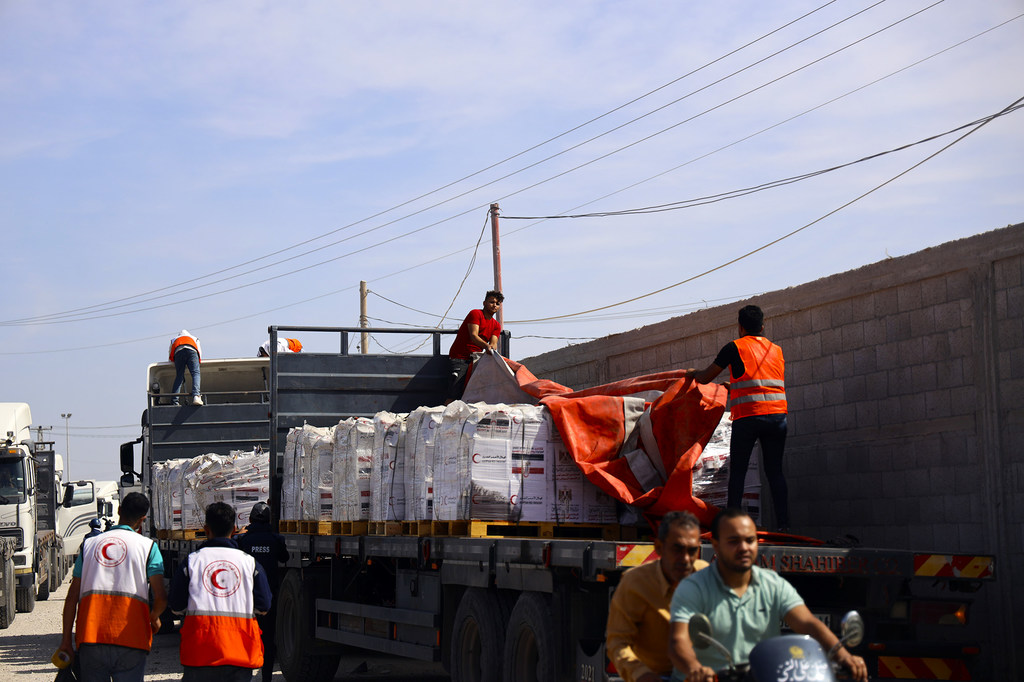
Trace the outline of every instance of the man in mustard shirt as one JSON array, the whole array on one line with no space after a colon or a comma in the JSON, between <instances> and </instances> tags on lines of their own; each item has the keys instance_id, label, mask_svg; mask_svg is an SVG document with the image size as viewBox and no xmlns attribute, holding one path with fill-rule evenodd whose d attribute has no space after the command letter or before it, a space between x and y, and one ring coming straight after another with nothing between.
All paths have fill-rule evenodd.
<instances>
[{"instance_id":1,"label":"man in mustard shirt","mask_svg":"<svg viewBox=\"0 0 1024 682\"><path fill-rule=\"evenodd\" d=\"M612 597L606 631L606 653L626 682L658 682L673 671L668 654L670 628L669 609L671 598L678 583L694 572L708 566L707 562L700 559L700 527L698 519L691 512L677 511L666 514L662 519L654 545L661 559L628 570L623 575Z\"/></svg>"}]
</instances>

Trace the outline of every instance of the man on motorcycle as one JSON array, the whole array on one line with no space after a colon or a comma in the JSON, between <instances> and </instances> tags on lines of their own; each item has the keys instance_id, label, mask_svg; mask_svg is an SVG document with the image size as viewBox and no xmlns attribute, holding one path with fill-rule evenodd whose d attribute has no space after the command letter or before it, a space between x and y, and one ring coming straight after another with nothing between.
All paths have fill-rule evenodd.
<instances>
[{"instance_id":1,"label":"man on motorcycle","mask_svg":"<svg viewBox=\"0 0 1024 682\"><path fill-rule=\"evenodd\" d=\"M784 621L794 632L811 636L827 651L839 640L807 607L790 583L773 571L755 566L758 551L756 527L750 516L741 510L729 508L719 513L711 524L712 544L717 558L709 569L695 574L677 585L670 607L672 626L669 644L669 654L673 664L673 682L709 682L715 679L715 671L727 667L730 662L713 648L703 649L698 656L689 637L688 623L695 613L708 615L717 640L729 649L735 662L746 662L752 649L761 640L780 635L780 622ZM867 668L863 659L840 647L835 659L850 669L857 680L867 682Z\"/></svg>"}]
</instances>

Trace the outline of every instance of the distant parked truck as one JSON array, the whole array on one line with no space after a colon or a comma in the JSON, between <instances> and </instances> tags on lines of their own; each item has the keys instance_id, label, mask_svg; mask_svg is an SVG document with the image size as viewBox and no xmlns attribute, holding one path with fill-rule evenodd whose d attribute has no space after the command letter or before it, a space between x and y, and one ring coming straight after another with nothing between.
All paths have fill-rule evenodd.
<instances>
[{"instance_id":1,"label":"distant parked truck","mask_svg":"<svg viewBox=\"0 0 1024 682\"><path fill-rule=\"evenodd\" d=\"M349 335L372 333L392 347L423 330L304 327L270 327L272 350L279 335L329 335L334 350L320 351L309 341L301 353L271 353L270 358L214 360L204 363L202 407L162 405L175 369L169 362L149 366L139 465L131 442L121 446L122 485L140 487L156 499L159 471L169 460L199 458L214 452L226 458L234 451L269 453L269 499L292 554L277 597L277 655L287 682L327 682L334 679L341 655L354 648L443 663L455 682L535 680L539 682L598 682L609 679L603 640L610 597L626 568L657 559L650 539L630 539L631 527L456 521L294 521L282 516L289 432L300 427L329 427L346 418L371 417L380 412L404 413L444 403L448 368L440 330L430 331L432 350L419 355L350 353ZM979 648L969 614L977 591L994 578L994 557L806 544L781 544L791 537L760 547L759 564L785 575L798 589L813 612L831 626L851 607L864 613L869 643L857 651L867 657L873 677L908 677L901 671L940 666L959 679L985 679L986 656ZM184 522L189 506L180 500L169 516L179 524L147 528L157 537L170 573L202 542L202 532ZM711 559L712 546L703 544L703 558Z\"/></svg>"},{"instance_id":2,"label":"distant parked truck","mask_svg":"<svg viewBox=\"0 0 1024 682\"><path fill-rule=\"evenodd\" d=\"M63 464L61 456L54 452L52 442L31 439L32 415L27 403L0 403L0 435L3 439L0 449L0 544L0 559L4 557L5 547L13 546L12 556L3 560L3 584L0 589L0 628L8 626L17 612L32 612L37 600L46 600L59 586L70 567L93 518L101 517L110 518L116 509L116 485L111 482L100 484L90 480L63 483Z\"/></svg>"}]
</instances>

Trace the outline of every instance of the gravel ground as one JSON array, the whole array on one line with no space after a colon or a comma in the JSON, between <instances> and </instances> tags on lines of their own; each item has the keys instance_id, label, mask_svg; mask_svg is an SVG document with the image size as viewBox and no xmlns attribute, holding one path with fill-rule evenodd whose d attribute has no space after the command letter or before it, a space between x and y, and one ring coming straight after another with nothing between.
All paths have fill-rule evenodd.
<instances>
[{"instance_id":1,"label":"gravel ground","mask_svg":"<svg viewBox=\"0 0 1024 682\"><path fill-rule=\"evenodd\" d=\"M45 601L37 602L33 613L18 613L10 627L0 631L0 680L7 682L52 682L57 670L49 660L60 643L61 634L61 617L70 579L70 572L63 585ZM449 679L440 665L370 654L363 656L342 658L335 680L419 680L423 682L445 682ZM182 668L178 658L179 636L175 634L154 637L154 644L148 660L145 679L159 682L181 680ZM273 682L285 682L283 675L276 670Z\"/></svg>"}]
</instances>

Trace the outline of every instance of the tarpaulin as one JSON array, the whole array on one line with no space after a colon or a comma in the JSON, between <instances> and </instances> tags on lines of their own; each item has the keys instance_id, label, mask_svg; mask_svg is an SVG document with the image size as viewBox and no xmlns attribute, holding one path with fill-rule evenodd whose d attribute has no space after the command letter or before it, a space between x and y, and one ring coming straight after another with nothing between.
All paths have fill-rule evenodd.
<instances>
[{"instance_id":1,"label":"tarpaulin","mask_svg":"<svg viewBox=\"0 0 1024 682\"><path fill-rule=\"evenodd\" d=\"M707 526L716 510L692 494L692 470L725 411L729 391L719 384L698 384L679 370L645 375L575 392L553 381L537 379L525 366L494 354L482 357L476 364L464 397L467 401L540 403L547 407L564 444L588 479L617 500L637 507L649 517L660 516L672 510L690 510Z\"/></svg>"}]
</instances>

